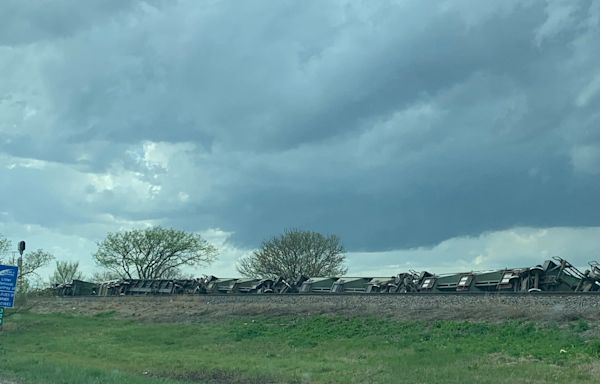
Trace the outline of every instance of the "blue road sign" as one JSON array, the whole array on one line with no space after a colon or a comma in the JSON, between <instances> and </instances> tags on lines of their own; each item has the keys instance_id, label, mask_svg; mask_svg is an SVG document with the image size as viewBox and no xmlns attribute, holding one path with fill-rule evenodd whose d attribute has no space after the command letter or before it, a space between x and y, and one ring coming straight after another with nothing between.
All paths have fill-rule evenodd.
<instances>
[{"instance_id":1,"label":"blue road sign","mask_svg":"<svg viewBox=\"0 0 600 384\"><path fill-rule=\"evenodd\" d=\"M18 267L14 266L0 265L0 307L11 308L14 306L14 299L17 282L18 272Z\"/></svg>"}]
</instances>

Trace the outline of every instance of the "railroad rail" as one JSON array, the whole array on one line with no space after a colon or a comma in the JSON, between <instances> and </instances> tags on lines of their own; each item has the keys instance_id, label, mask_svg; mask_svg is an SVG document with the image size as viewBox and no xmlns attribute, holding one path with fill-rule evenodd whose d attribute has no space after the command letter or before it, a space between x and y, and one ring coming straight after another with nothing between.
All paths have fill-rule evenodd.
<instances>
[{"instance_id":1,"label":"railroad rail","mask_svg":"<svg viewBox=\"0 0 600 384\"><path fill-rule=\"evenodd\" d=\"M540 291L536 292L433 292L425 294L418 292L396 293L389 293L384 295L380 295L368 293L358 293L354 292L346 293L286 293L273 295L269 294L257 295L267 298L271 296L284 297L322 297L326 298L361 297L390 297L397 296L408 297L412 296L417 297L422 297L426 296L439 297L473 296L478 297L494 297L501 296L514 297L557 296L574 297L583 296L600 297L600 291L580 292L558 291ZM118 300L124 297L131 298L152 296L169 298L173 296L188 297L193 297L195 296L208 298L213 297L217 298L230 297L255 297L256 295L252 295L237 293L210 293L197 295L189 293L183 293L179 294L133 295L109 295L105 296L91 295L58 295L59 297L68 299L73 298L99 299Z\"/></svg>"}]
</instances>

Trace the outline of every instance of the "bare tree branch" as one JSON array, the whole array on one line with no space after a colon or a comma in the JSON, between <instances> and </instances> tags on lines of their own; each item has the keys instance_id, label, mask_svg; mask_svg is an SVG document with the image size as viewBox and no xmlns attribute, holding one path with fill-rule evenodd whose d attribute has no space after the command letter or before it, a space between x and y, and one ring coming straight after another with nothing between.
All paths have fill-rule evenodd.
<instances>
[{"instance_id":1,"label":"bare tree branch","mask_svg":"<svg viewBox=\"0 0 600 384\"><path fill-rule=\"evenodd\" d=\"M154 227L149 229L127 231L108 234L104 240L98 244L98 249L94 256L98 265L115 272L124 277L130 278L151 279L168 278L182 274L181 267L186 266L206 265L214 261L217 251L215 247L210 244L198 234L159 227Z\"/></svg>"},{"instance_id":2,"label":"bare tree branch","mask_svg":"<svg viewBox=\"0 0 600 384\"><path fill-rule=\"evenodd\" d=\"M11 241L6 238L4 238L0 233L0 262L4 261L3 260L3 257L7 254L9 250L11 245Z\"/></svg>"},{"instance_id":3,"label":"bare tree branch","mask_svg":"<svg viewBox=\"0 0 600 384\"><path fill-rule=\"evenodd\" d=\"M280 277L287 279L296 279L303 275L312 277L325 276L337 276L345 274L348 269L343 265L345 260L344 249L338 237L333 234L327 237L317 232L294 230L287 230L282 234L262 243L262 247L251 255L240 259L237 268L242 275L249 277L271 278Z\"/></svg>"},{"instance_id":4,"label":"bare tree branch","mask_svg":"<svg viewBox=\"0 0 600 384\"><path fill-rule=\"evenodd\" d=\"M82 280L83 274L79 270L79 262L56 261L56 269L50 279L50 284L66 284L70 283L74 280Z\"/></svg>"},{"instance_id":5,"label":"bare tree branch","mask_svg":"<svg viewBox=\"0 0 600 384\"><path fill-rule=\"evenodd\" d=\"M24 254L23 259L23 264L22 269L20 273L25 278L32 275L37 275L37 270L42 267L46 265L53 260L54 260L54 256L50 253L39 248L38 250Z\"/></svg>"}]
</instances>

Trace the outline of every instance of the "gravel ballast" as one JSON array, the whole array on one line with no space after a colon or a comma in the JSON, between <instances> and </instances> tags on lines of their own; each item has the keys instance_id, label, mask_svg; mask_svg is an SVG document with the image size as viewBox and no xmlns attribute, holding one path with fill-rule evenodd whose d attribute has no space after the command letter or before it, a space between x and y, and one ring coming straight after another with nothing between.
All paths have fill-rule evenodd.
<instances>
[{"instance_id":1,"label":"gravel ballast","mask_svg":"<svg viewBox=\"0 0 600 384\"><path fill-rule=\"evenodd\" d=\"M216 295L170 296L78 297L60 297L38 298L29 302L32 311L39 313L57 312L90 315L106 312L114 312L117 317L150 321L196 322L208 318L235 316L260 316L329 314L354 315L371 315L410 320L460 319L489 320L522 319L549 320L600 319L600 295L565 295L557 294L549 295L537 294L515 295L424 294L382 295Z\"/></svg>"}]
</instances>

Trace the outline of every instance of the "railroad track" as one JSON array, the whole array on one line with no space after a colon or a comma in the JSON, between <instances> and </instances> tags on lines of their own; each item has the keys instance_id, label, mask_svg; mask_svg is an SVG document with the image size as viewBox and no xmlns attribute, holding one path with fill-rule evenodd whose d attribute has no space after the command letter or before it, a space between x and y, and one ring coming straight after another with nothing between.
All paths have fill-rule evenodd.
<instances>
[{"instance_id":1,"label":"railroad track","mask_svg":"<svg viewBox=\"0 0 600 384\"><path fill-rule=\"evenodd\" d=\"M263 298L280 297L325 297L329 298L336 297L422 297L459 297L463 296L484 297L496 297L500 296L515 297L566 296L572 297L585 296L594 296L600 298L600 291L586 292L550 291L541 291L539 292L429 292L425 293L419 292L395 293L372 293L356 292L334 293L283 293L279 294L271 293L254 294L240 293L218 293L196 294L158 294L136 295L120 295L98 296L91 295L81 296L55 296L62 299L85 299L92 300L132 298L161 298L204 297L208 298L213 297L221 298L226 297L259 297Z\"/></svg>"}]
</instances>

